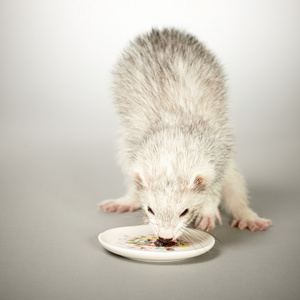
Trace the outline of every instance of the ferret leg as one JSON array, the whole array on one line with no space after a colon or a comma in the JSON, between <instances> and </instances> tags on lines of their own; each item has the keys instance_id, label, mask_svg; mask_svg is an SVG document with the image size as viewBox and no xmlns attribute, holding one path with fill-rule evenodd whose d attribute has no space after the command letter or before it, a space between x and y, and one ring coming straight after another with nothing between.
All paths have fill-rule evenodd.
<instances>
[{"instance_id":1,"label":"ferret leg","mask_svg":"<svg viewBox=\"0 0 300 300\"><path fill-rule=\"evenodd\" d=\"M205 205L199 210L198 215L195 221L195 228L205 231L208 231L214 229L216 225L216 221L218 221L222 226L222 222L218 206L220 202L220 192L215 195L211 193L209 193L205 202Z\"/></svg>"},{"instance_id":2,"label":"ferret leg","mask_svg":"<svg viewBox=\"0 0 300 300\"><path fill-rule=\"evenodd\" d=\"M103 211L110 212L120 212L118 213L129 211L134 211L140 208L141 206L137 195L135 190L131 189L133 190L129 190L128 194L125 196L117 199L107 200L104 201L99 204L99 209L100 207Z\"/></svg>"},{"instance_id":3,"label":"ferret leg","mask_svg":"<svg viewBox=\"0 0 300 300\"><path fill-rule=\"evenodd\" d=\"M261 218L249 207L246 184L241 174L236 165L235 161L232 161L227 170L225 177L223 189L222 191L223 195L224 206L227 211L233 215L232 227L237 227L242 230L246 228L252 231L261 230L266 230L270 226L271 222L270 220Z\"/></svg>"}]
</instances>

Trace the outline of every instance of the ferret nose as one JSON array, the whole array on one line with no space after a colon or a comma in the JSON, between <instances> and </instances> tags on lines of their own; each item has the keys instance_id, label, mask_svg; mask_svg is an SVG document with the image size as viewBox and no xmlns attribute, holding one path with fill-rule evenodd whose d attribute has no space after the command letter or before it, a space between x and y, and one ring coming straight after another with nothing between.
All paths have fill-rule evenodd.
<instances>
[{"instance_id":1,"label":"ferret nose","mask_svg":"<svg viewBox=\"0 0 300 300\"><path fill-rule=\"evenodd\" d=\"M174 240L171 238L167 239L161 238L163 237L158 237L158 239L160 242L165 244L168 243L172 242Z\"/></svg>"}]
</instances>

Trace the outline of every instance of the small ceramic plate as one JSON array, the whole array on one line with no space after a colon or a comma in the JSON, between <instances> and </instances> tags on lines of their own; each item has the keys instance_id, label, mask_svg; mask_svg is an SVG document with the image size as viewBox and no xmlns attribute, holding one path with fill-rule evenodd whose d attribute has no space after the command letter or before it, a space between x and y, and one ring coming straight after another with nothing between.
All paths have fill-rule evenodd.
<instances>
[{"instance_id":1,"label":"small ceramic plate","mask_svg":"<svg viewBox=\"0 0 300 300\"><path fill-rule=\"evenodd\" d=\"M189 241L188 239L180 238L177 240L178 245L169 247L158 247L154 245L156 238L151 227L148 225L139 225L141 226L123 227L111 229L99 234L98 239L104 248L114 253L134 260L152 262L170 262L182 260L198 256L207 252L215 245L215 239L207 233L194 229L188 229L188 236L194 237Z\"/></svg>"}]
</instances>

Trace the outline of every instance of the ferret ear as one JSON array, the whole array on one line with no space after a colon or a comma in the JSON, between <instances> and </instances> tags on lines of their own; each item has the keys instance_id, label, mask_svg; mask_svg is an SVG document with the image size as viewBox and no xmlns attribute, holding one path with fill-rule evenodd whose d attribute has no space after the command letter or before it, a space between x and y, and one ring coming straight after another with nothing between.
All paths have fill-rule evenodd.
<instances>
[{"instance_id":1,"label":"ferret ear","mask_svg":"<svg viewBox=\"0 0 300 300\"><path fill-rule=\"evenodd\" d=\"M141 172L135 172L134 179L134 181L138 189L140 189L147 188L148 186L148 181L146 175Z\"/></svg>"},{"instance_id":2,"label":"ferret ear","mask_svg":"<svg viewBox=\"0 0 300 300\"><path fill-rule=\"evenodd\" d=\"M198 173L195 173L192 177L189 184L189 188L197 190L200 190L204 188L207 182L206 183L206 179L202 174Z\"/></svg>"}]
</instances>

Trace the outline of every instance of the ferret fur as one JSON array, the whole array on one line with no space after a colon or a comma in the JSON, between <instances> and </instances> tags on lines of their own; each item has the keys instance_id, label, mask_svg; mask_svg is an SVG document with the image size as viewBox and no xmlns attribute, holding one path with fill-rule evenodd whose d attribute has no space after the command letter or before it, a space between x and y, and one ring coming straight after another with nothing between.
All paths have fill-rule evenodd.
<instances>
[{"instance_id":1,"label":"ferret fur","mask_svg":"<svg viewBox=\"0 0 300 300\"><path fill-rule=\"evenodd\" d=\"M119 150L119 161L127 180L128 194L120 199L104 201L100 206L104 211L121 211L143 208L147 221L152 225L157 236L167 240L179 237L191 221L195 219L195 227L204 230L212 230L218 220L221 224L221 219L218 207L222 198L224 206L234 219L232 225L241 229L248 228L253 231L266 229L270 224L269 220L259 218L257 214L249 208L245 183L235 163L234 141L228 113L226 80L222 66L211 52L193 36L184 32L172 28L161 30L154 29L147 34L137 37L123 53L116 65L113 74L113 82L114 104L120 119Z\"/></svg>"}]
</instances>

